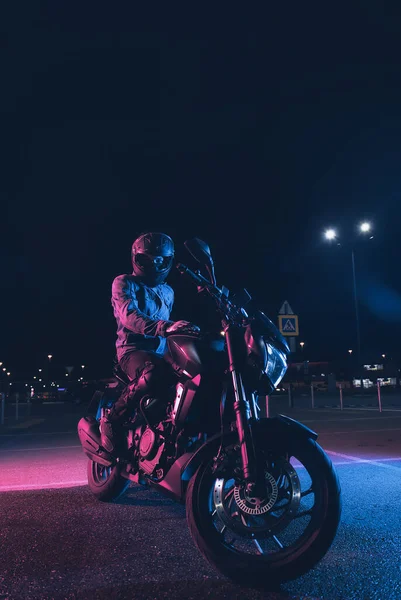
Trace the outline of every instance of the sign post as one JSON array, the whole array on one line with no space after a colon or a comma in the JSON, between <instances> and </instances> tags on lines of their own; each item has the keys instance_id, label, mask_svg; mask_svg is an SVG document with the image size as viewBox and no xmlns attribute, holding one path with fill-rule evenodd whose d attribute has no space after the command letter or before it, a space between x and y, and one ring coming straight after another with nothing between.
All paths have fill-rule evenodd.
<instances>
[{"instance_id":1,"label":"sign post","mask_svg":"<svg viewBox=\"0 0 401 600\"><path fill-rule=\"evenodd\" d=\"M298 316L294 312L288 302L289 301L285 301L280 309L279 313L278 318L279 329L282 335L289 338L289 345L291 352L296 352L296 337L299 336L299 331Z\"/></svg>"}]
</instances>

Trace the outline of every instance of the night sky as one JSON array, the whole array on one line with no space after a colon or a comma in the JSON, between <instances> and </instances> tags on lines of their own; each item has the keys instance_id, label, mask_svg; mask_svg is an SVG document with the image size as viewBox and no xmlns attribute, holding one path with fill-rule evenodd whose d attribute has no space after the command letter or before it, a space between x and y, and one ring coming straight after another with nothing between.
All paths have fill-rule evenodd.
<instances>
[{"instance_id":1,"label":"night sky","mask_svg":"<svg viewBox=\"0 0 401 600\"><path fill-rule=\"evenodd\" d=\"M115 326L110 304L111 282L116 275L131 271L130 249L133 239L143 229L163 230L174 238L179 259L192 265L183 248L183 241L195 235L211 245L218 282L234 289L247 287L261 308L274 320L285 299L298 315L307 358L324 360L346 356L349 348L356 348L350 250L325 243L321 234L326 226L337 226L344 242L355 240L357 223L368 218L374 225L374 240L357 245L356 254L363 351L371 362L383 354L400 357L401 311L400 247L401 195L401 17L378 3L363 3L342 13L335 4L306 12L304 3L272 8L264 15L238 13L229 15L154 14L140 14L136 3L82 5L65 2L30 2L2 6L0 66L1 158L0 199L1 208L0 357L15 376L33 374L51 352L59 365L87 364L93 376L109 376L114 355ZM176 317L197 321L195 292L173 272L170 280L176 291Z\"/></svg>"}]
</instances>

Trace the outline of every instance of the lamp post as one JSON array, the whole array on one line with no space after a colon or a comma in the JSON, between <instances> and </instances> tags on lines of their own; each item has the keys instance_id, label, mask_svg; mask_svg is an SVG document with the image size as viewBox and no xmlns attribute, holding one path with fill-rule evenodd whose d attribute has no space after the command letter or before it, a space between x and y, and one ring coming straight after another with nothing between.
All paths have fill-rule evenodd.
<instances>
[{"instance_id":1,"label":"lamp post","mask_svg":"<svg viewBox=\"0 0 401 600\"><path fill-rule=\"evenodd\" d=\"M352 269L353 289L354 309L355 313L356 329L357 353L358 367L361 367L361 346L360 323L357 289L355 258L355 252L354 245L351 241L351 255ZM369 240L373 239L373 235L369 235L372 230L372 225L366 221L359 224L358 228L359 236L368 236ZM342 246L340 242L338 242L339 237L336 229L332 228L325 229L324 236L327 242L332 242L337 241L338 246ZM351 355L353 350L348 350Z\"/></svg>"},{"instance_id":2,"label":"lamp post","mask_svg":"<svg viewBox=\"0 0 401 600\"><path fill-rule=\"evenodd\" d=\"M50 379L51 361L53 357L53 355L52 354L48 354L47 357L48 358L48 362L46 365L46 386L47 384Z\"/></svg>"}]
</instances>

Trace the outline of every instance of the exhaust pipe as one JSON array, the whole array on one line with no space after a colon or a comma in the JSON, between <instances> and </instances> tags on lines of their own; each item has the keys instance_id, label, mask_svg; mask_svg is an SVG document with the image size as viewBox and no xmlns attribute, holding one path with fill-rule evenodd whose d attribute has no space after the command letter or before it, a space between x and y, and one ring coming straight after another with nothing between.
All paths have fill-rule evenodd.
<instances>
[{"instance_id":1,"label":"exhaust pipe","mask_svg":"<svg viewBox=\"0 0 401 600\"><path fill-rule=\"evenodd\" d=\"M100 444L99 422L92 416L85 416L80 419L77 426L79 439L84 453L92 460L106 466L110 466L115 462L109 453L102 448Z\"/></svg>"}]
</instances>

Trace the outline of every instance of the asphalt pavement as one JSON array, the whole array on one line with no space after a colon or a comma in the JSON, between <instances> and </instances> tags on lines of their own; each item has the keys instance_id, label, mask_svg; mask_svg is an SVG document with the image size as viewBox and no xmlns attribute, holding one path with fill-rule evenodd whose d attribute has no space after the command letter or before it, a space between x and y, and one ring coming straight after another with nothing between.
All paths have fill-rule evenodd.
<instances>
[{"instance_id":1,"label":"asphalt pavement","mask_svg":"<svg viewBox=\"0 0 401 600\"><path fill-rule=\"evenodd\" d=\"M263 592L235 585L219 574L206 562L193 543L187 527L184 507L151 490L133 484L117 503L107 504L96 501L86 485L86 458L80 447L76 432L76 424L83 411L82 407L66 410L57 407L39 421L34 419L11 423L0 431L0 512L2 520L0 535L0 599L89 599L130 598L141 599L188 598L238 599L359 600L401 600L401 410L359 408L343 410L333 408L305 409L280 406L280 411L306 424L319 434L318 440L335 465L342 486L343 514L336 539L323 560L310 572L272 592Z\"/></svg>"}]
</instances>

